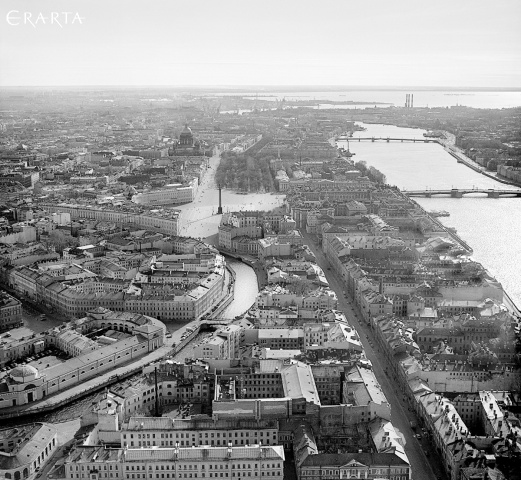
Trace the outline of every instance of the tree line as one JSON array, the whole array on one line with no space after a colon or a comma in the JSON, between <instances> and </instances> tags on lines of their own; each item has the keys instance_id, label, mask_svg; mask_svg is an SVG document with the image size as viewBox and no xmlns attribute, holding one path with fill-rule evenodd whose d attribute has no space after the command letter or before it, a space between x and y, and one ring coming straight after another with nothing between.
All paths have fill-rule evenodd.
<instances>
[{"instance_id":1,"label":"tree line","mask_svg":"<svg viewBox=\"0 0 521 480\"><path fill-rule=\"evenodd\" d=\"M269 162L272 157L266 157L256 158L248 154L238 154L234 152L224 152L221 156L221 161L217 169L215 177L216 184L224 188L237 189L245 192L274 191L274 186L273 178L270 172L269 166Z\"/></svg>"},{"instance_id":2,"label":"tree line","mask_svg":"<svg viewBox=\"0 0 521 480\"><path fill-rule=\"evenodd\" d=\"M359 170L363 175L368 177L372 181L376 183L382 184L386 184L386 176L376 168L372 166L368 167L366 161L359 161L354 164L355 168Z\"/></svg>"}]
</instances>

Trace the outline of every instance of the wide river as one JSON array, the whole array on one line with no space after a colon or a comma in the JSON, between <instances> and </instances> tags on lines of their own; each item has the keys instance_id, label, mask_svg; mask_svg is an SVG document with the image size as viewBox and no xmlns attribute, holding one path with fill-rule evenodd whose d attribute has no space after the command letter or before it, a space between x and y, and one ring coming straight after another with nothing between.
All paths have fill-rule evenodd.
<instances>
[{"instance_id":1,"label":"wide river","mask_svg":"<svg viewBox=\"0 0 521 480\"><path fill-rule=\"evenodd\" d=\"M474 250L473 257L501 282L505 290L519 308L521 303L521 198L507 198L493 199L477 194L457 199L445 197L417 198L418 203L428 211L443 210L450 212L450 217L439 218L446 226L456 228L458 233ZM459 163L438 144L383 142L356 142L356 136L366 137L423 138L424 130L372 124L363 124L368 130L364 132L355 132L354 138L350 141L350 151L356 154L354 161L364 161L378 169L386 175L388 183L406 190L433 188L458 188L475 187L506 189L510 187L480 174Z\"/></svg>"},{"instance_id":2,"label":"wide river","mask_svg":"<svg viewBox=\"0 0 521 480\"><path fill-rule=\"evenodd\" d=\"M289 89L282 91L258 90L254 92L245 92L235 91L225 94L221 93L217 95L236 95L245 96L251 99L268 100L274 101L284 99L289 100L327 100L331 102L349 101L353 104L321 104L318 108L340 108L347 109L372 107L376 105L384 107L392 105L397 106L404 106L406 94L414 94L414 107L448 107L457 105L478 108L506 108L517 107L521 105L521 91L485 91L429 90L403 89L395 89L391 90L377 89L350 89L335 91L297 91ZM241 113L249 110L241 110Z\"/></svg>"}]
</instances>

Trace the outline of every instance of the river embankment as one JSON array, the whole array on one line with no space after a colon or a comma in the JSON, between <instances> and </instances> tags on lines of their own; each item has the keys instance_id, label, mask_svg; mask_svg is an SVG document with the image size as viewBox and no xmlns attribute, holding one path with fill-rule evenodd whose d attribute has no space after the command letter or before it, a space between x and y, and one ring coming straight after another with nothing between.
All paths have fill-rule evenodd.
<instances>
[{"instance_id":1,"label":"river embankment","mask_svg":"<svg viewBox=\"0 0 521 480\"><path fill-rule=\"evenodd\" d=\"M486 194L473 194L458 198L451 198L447 196L434 196L430 198L414 198L427 211L447 211L451 216L437 219L443 226L455 229L458 236L466 242L473 250L472 258L482 264L503 286L514 305L521 306L521 281L517 265L521 265L521 249L517 246L521 237L521 198L508 197L496 198L488 198ZM436 143L366 142L354 142L350 141L350 151L356 154L355 161L363 161L386 174L388 184L395 185L402 190L452 189L457 188L504 189L503 184L492 178L472 170L455 160L442 145ZM400 138L423 138L424 130L377 124L362 124L366 129L365 136ZM339 146L347 147L346 143L339 142Z\"/></svg>"},{"instance_id":2,"label":"river embankment","mask_svg":"<svg viewBox=\"0 0 521 480\"><path fill-rule=\"evenodd\" d=\"M445 139L438 139L438 143L446 148L449 153L460 163L461 163L475 171L484 175L502 184L521 188L521 185L517 184L517 183L501 177L498 173L489 171L484 167L473 160L472 158L468 157L462 149L456 146L455 141L455 135L450 132L444 131Z\"/></svg>"}]
</instances>

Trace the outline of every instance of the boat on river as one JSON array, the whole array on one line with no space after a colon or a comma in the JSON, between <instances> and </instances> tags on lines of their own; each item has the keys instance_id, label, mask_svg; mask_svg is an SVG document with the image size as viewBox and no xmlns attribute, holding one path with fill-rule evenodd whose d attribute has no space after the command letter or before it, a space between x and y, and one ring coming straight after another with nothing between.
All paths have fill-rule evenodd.
<instances>
[{"instance_id":1,"label":"boat on river","mask_svg":"<svg viewBox=\"0 0 521 480\"><path fill-rule=\"evenodd\" d=\"M434 217L449 217L450 215L451 214L447 211L442 210L440 211L430 211L429 214Z\"/></svg>"}]
</instances>

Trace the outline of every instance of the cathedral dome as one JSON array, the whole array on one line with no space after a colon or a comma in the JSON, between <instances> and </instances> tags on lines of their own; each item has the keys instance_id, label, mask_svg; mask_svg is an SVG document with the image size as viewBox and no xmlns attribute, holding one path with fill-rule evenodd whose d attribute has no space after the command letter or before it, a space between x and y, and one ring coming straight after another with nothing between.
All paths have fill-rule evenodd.
<instances>
[{"instance_id":1,"label":"cathedral dome","mask_svg":"<svg viewBox=\"0 0 521 480\"><path fill-rule=\"evenodd\" d=\"M192 131L191 130L186 123L185 126L179 137L179 142L182 147L193 147L194 142L193 135Z\"/></svg>"}]
</instances>

